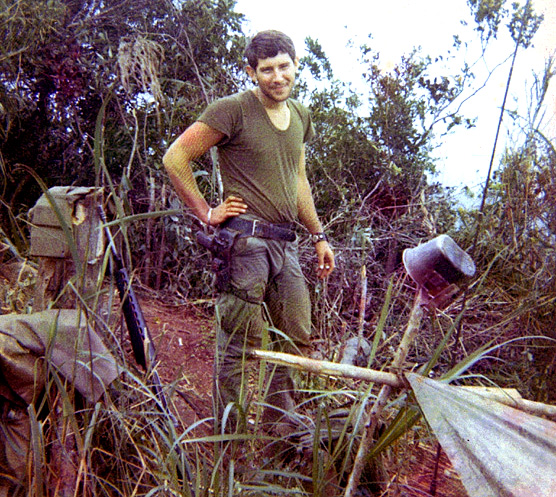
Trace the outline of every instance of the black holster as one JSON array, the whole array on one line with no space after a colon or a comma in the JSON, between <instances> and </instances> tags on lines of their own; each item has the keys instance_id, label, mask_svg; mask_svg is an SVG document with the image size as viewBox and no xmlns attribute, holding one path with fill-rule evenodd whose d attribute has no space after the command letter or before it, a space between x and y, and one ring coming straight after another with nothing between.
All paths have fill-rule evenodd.
<instances>
[{"instance_id":1,"label":"black holster","mask_svg":"<svg viewBox=\"0 0 556 497\"><path fill-rule=\"evenodd\" d=\"M215 287L220 292L227 290L230 282L231 270L231 254L234 242L239 233L235 233L225 229L220 229L215 235L208 235L200 230L196 234L198 243L209 250L212 255L212 270L215 276Z\"/></svg>"}]
</instances>

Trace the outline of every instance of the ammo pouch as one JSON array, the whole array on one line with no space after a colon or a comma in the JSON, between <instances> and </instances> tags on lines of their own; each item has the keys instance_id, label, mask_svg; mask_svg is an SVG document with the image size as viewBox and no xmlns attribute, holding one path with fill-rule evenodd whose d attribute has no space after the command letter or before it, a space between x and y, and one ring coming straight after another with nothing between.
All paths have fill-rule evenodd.
<instances>
[{"instance_id":1,"label":"ammo pouch","mask_svg":"<svg viewBox=\"0 0 556 497\"><path fill-rule=\"evenodd\" d=\"M215 287L220 292L226 291L229 286L231 269L230 270L231 252L235 239L239 234L230 231L226 229L220 229L215 235L208 235L201 230L196 233L197 242L211 252L212 256L212 270L215 275Z\"/></svg>"}]
</instances>

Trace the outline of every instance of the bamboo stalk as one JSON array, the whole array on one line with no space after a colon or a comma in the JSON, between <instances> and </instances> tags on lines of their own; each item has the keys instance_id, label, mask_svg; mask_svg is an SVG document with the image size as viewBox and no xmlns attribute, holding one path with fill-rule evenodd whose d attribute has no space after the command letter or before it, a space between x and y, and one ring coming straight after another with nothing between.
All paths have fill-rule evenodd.
<instances>
[{"instance_id":1,"label":"bamboo stalk","mask_svg":"<svg viewBox=\"0 0 556 497\"><path fill-rule=\"evenodd\" d=\"M360 479L374 436L378 420L389 398L392 391L392 386L384 384L381 389L377 398L370 411L366 421L365 428L355 460L352 472L349 478L345 493L345 497L352 497L355 493L359 484ZM424 301L422 297L421 290L419 290L416 297L409 319L406 330L392 362L392 368L401 370L406 358L411 344L415 338L420 326L423 313L423 308Z\"/></svg>"},{"instance_id":2,"label":"bamboo stalk","mask_svg":"<svg viewBox=\"0 0 556 497\"><path fill-rule=\"evenodd\" d=\"M153 244L151 235L153 227L154 221L152 218L148 218L146 224L146 229L145 242L146 246L145 253L146 253L145 260L145 264L143 276L143 280L147 286L151 286L151 276L152 256L153 252L152 247ZM149 176L147 180L149 193L149 198L148 213L152 212L156 210L155 203L155 182L151 171L149 171Z\"/></svg>"},{"instance_id":3,"label":"bamboo stalk","mask_svg":"<svg viewBox=\"0 0 556 497\"><path fill-rule=\"evenodd\" d=\"M556 421L556 406L522 398L516 390L511 388L484 387L464 386L460 386L461 389L467 390L510 407L538 416L544 416Z\"/></svg>"},{"instance_id":4,"label":"bamboo stalk","mask_svg":"<svg viewBox=\"0 0 556 497\"><path fill-rule=\"evenodd\" d=\"M356 366L306 358L301 356L278 352L255 350L251 353L262 360L272 363L290 367L299 370L315 374L343 377L367 381L389 386L393 388L408 389L409 385L400 375ZM510 388L463 386L459 386L458 388L470 391L503 404L535 415L548 417L556 420L556 406L528 400L521 397L516 389Z\"/></svg>"},{"instance_id":5,"label":"bamboo stalk","mask_svg":"<svg viewBox=\"0 0 556 497\"><path fill-rule=\"evenodd\" d=\"M405 389L409 388L408 383L401 376L391 373L344 364L312 359L285 353L258 350L254 350L252 354L260 359L276 364L287 366L299 370L320 375L338 376L372 382L395 388ZM488 388L469 386L459 386L458 388L471 391L477 394L496 401L502 404L539 416L545 416L556 421L556 406L533 401L521 398L516 390L511 388L502 388L492 387Z\"/></svg>"},{"instance_id":6,"label":"bamboo stalk","mask_svg":"<svg viewBox=\"0 0 556 497\"><path fill-rule=\"evenodd\" d=\"M405 388L407 384L402 377L392 373L364 368L347 364L343 364L327 361L317 360L285 353L259 350L255 350L251 353L259 358L269 362L294 368L300 370L320 375L338 376L389 385L393 388Z\"/></svg>"},{"instance_id":7,"label":"bamboo stalk","mask_svg":"<svg viewBox=\"0 0 556 497\"><path fill-rule=\"evenodd\" d=\"M366 307L367 293L367 282L366 267L367 266L363 265L361 271L361 293L359 305L359 311L358 334L358 350L361 346L361 341L363 337L363 333L365 320Z\"/></svg>"},{"instance_id":8,"label":"bamboo stalk","mask_svg":"<svg viewBox=\"0 0 556 497\"><path fill-rule=\"evenodd\" d=\"M166 243L165 237L166 231L163 226L161 231L160 240L157 247L158 255L155 265L156 272L155 287L156 290L159 291L161 287L161 279L163 271L164 259L166 252L165 242ZM166 206L167 197L166 190L166 184L163 183L161 189L161 207L163 210Z\"/></svg>"}]
</instances>

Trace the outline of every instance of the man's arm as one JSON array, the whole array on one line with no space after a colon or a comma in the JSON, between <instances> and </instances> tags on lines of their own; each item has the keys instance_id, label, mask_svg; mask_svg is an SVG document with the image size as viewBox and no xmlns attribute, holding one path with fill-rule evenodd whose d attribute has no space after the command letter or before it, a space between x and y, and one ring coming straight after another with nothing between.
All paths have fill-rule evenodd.
<instances>
[{"instance_id":1,"label":"man's arm","mask_svg":"<svg viewBox=\"0 0 556 497\"><path fill-rule=\"evenodd\" d=\"M316 211L310 185L306 174L305 153L305 145L301 155L297 181L298 197L298 215L301 222L311 234L322 232L323 228ZM323 240L315 244L315 248L317 253L318 263L317 271L320 278L325 278L332 272L335 266L334 255L327 241Z\"/></svg>"},{"instance_id":2,"label":"man's arm","mask_svg":"<svg viewBox=\"0 0 556 497\"><path fill-rule=\"evenodd\" d=\"M200 192L192 171L191 162L204 154L223 139L224 135L220 132L201 122L195 122L175 140L163 157L163 163L179 196L192 211L194 215L207 224L219 224L228 218L244 213L247 207L240 198L231 196L218 206L213 209L209 221L208 216L210 207Z\"/></svg>"}]
</instances>

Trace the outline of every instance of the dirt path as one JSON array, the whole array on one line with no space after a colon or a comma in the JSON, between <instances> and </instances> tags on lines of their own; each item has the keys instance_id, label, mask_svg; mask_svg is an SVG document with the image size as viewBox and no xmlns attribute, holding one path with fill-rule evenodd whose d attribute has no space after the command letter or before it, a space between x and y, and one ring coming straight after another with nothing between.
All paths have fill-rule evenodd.
<instances>
[{"instance_id":1,"label":"dirt path","mask_svg":"<svg viewBox=\"0 0 556 497\"><path fill-rule=\"evenodd\" d=\"M184 427L188 427L197 421L212 416L212 388L214 345L214 330L212 317L190 306L167 305L151 298L142 298L141 303L143 312L156 347L159 373L163 384L176 384L176 393L171 399L177 410Z\"/></svg>"}]
</instances>

